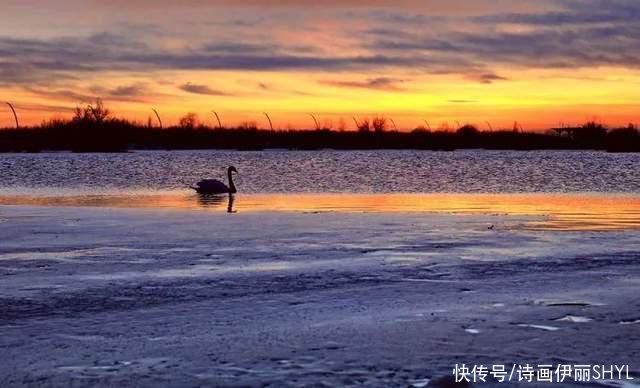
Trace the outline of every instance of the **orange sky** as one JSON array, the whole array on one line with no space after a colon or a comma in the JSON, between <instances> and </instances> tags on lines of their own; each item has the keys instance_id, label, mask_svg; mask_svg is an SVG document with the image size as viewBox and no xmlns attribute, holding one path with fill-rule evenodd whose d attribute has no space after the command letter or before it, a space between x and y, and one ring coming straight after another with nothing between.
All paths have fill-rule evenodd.
<instances>
[{"instance_id":1,"label":"orange sky","mask_svg":"<svg viewBox=\"0 0 640 388\"><path fill-rule=\"evenodd\" d=\"M640 121L640 57L640 4L634 0L547 0L536 2L512 0L328 1L311 6L302 1L210 1L192 0L177 2L112 1L108 2L69 0L8 0L0 19L0 99L14 103L23 124L33 124L52 117L68 117L72 108L100 96L117 115L145 122L155 107L161 114L166 125L174 123L186 112L196 112L205 123L214 124L212 110L218 111L225 125L237 125L246 120L267 127L262 111L270 112L276 128L314 128L313 113L323 126L351 129L355 118L383 115L392 118L399 129L411 129L428 122L433 129L470 122L482 128L510 128L516 120L529 130L596 119L612 126ZM7 106L0 107L0 126L10 126L14 123Z\"/></svg>"}]
</instances>

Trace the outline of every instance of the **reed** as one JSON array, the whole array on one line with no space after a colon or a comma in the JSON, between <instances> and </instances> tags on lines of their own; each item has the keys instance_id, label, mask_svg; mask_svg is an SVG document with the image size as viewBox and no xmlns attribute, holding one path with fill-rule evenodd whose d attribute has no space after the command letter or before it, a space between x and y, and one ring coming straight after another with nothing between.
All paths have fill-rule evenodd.
<instances>
[{"instance_id":1,"label":"reed","mask_svg":"<svg viewBox=\"0 0 640 388\"><path fill-rule=\"evenodd\" d=\"M221 120L217 112L216 111L212 111L215 116L216 120L217 118L218 125L218 129L222 129L223 127Z\"/></svg>"},{"instance_id":2,"label":"reed","mask_svg":"<svg viewBox=\"0 0 640 388\"><path fill-rule=\"evenodd\" d=\"M152 109L159 123L160 129L163 129L163 124L159 114L157 110L153 108Z\"/></svg>"},{"instance_id":3,"label":"reed","mask_svg":"<svg viewBox=\"0 0 640 388\"><path fill-rule=\"evenodd\" d=\"M318 121L314 115L313 114L309 114L312 118L315 124L315 128L316 130L320 130L321 129Z\"/></svg>"},{"instance_id":4,"label":"reed","mask_svg":"<svg viewBox=\"0 0 640 388\"><path fill-rule=\"evenodd\" d=\"M264 112L264 114L266 117L268 121L271 131L273 131L274 130L273 123L268 113L266 112Z\"/></svg>"},{"instance_id":5,"label":"reed","mask_svg":"<svg viewBox=\"0 0 640 388\"><path fill-rule=\"evenodd\" d=\"M10 102L6 102L6 103L10 108L13 113L13 114L15 121L16 129L19 129L20 127L18 117L16 111L14 107Z\"/></svg>"},{"instance_id":6,"label":"reed","mask_svg":"<svg viewBox=\"0 0 640 388\"><path fill-rule=\"evenodd\" d=\"M398 131L397 125L396 125L395 121L391 118L389 119L392 124L395 131Z\"/></svg>"},{"instance_id":7,"label":"reed","mask_svg":"<svg viewBox=\"0 0 640 388\"><path fill-rule=\"evenodd\" d=\"M489 129L489 131L493 132L493 128L490 122L488 121L486 121L486 123Z\"/></svg>"}]
</instances>

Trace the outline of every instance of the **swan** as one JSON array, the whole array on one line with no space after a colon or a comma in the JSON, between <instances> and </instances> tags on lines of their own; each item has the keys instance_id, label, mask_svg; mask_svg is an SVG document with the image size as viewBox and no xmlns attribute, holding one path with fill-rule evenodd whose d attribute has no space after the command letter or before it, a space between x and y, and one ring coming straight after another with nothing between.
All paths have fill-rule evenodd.
<instances>
[{"instance_id":1,"label":"swan","mask_svg":"<svg viewBox=\"0 0 640 388\"><path fill-rule=\"evenodd\" d=\"M230 166L227 171L229 186L226 185L222 182L216 179L205 179L197 183L196 187L190 187L194 190L200 194L227 194L225 193L233 194L237 192L236 188L233 181L233 173L239 173L234 166Z\"/></svg>"}]
</instances>

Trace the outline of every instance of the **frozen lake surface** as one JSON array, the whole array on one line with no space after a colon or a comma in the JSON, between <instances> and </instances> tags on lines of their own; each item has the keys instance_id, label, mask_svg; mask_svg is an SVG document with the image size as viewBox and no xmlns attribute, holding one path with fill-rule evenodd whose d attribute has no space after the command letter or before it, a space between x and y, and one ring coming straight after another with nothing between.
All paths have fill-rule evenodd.
<instances>
[{"instance_id":1,"label":"frozen lake surface","mask_svg":"<svg viewBox=\"0 0 640 388\"><path fill-rule=\"evenodd\" d=\"M424 386L440 377L450 375L455 364L629 364L631 376L640 377L640 300L640 232L626 226L599 231L530 227L552 224L548 216L519 214L448 214L424 212L352 212L248 211L232 214L186 209L138 209L2 206L0 212L0 347L5 355L0 366L1 387L46 386L192 387L203 386Z\"/></svg>"}]
</instances>

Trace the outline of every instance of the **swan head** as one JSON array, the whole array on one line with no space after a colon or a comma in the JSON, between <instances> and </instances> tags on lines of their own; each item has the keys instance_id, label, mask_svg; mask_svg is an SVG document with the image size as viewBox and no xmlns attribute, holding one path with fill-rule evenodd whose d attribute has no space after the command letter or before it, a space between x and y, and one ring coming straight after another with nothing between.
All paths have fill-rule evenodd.
<instances>
[{"instance_id":1,"label":"swan head","mask_svg":"<svg viewBox=\"0 0 640 388\"><path fill-rule=\"evenodd\" d=\"M230 166L228 169L228 174L234 173L238 174L238 173L237 169L233 166Z\"/></svg>"}]
</instances>

